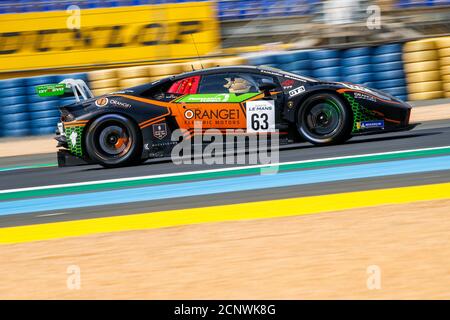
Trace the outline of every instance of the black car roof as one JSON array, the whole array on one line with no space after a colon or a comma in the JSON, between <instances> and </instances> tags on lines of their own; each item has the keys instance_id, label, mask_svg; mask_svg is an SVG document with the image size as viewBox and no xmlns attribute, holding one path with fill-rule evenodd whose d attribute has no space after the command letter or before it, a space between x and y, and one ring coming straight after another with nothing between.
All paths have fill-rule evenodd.
<instances>
[{"instance_id":1,"label":"black car roof","mask_svg":"<svg viewBox=\"0 0 450 320\"><path fill-rule=\"evenodd\" d=\"M260 66L239 65L237 66L223 66L208 68L192 71L186 72L160 79L150 83L130 88L128 89L134 91L134 94L139 95L144 92L156 85L160 84L167 81L172 81L180 79L191 76L210 74L221 72L247 72L252 71L256 73L266 71L272 74L278 74L291 75L300 78L304 78L309 80L314 81L314 79L309 77L305 77L297 75L278 69L270 67Z\"/></svg>"},{"instance_id":2,"label":"black car roof","mask_svg":"<svg viewBox=\"0 0 450 320\"><path fill-rule=\"evenodd\" d=\"M242 70L248 71L252 70L253 71L260 71L261 68L254 66L240 65L238 66L223 66L207 68L193 71L185 72L177 75L172 78L174 78L183 77L193 75L191 76L202 74L206 74L219 72L228 71L244 71Z\"/></svg>"}]
</instances>

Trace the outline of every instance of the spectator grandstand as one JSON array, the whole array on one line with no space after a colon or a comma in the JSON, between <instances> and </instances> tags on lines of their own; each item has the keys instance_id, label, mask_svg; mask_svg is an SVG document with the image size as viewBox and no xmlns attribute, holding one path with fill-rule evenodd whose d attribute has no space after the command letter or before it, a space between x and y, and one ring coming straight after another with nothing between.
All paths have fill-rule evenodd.
<instances>
[{"instance_id":1,"label":"spectator grandstand","mask_svg":"<svg viewBox=\"0 0 450 320\"><path fill-rule=\"evenodd\" d=\"M251 19L256 17L279 16L290 16L310 14L314 12L321 0L222 0L217 2L218 14L219 18L223 20L240 19ZM76 5L83 9L113 7L137 5L145 5L169 3L175 3L192 2L192 0L69 0L56 1L54 0L28 0L10 1L0 1L0 13L17 13L43 11L49 11L64 10L71 5ZM207 0L198 0L202 2Z\"/></svg>"},{"instance_id":2,"label":"spectator grandstand","mask_svg":"<svg viewBox=\"0 0 450 320\"><path fill-rule=\"evenodd\" d=\"M279 16L293 16L310 15L319 12L323 6L323 1L317 0L217 0L218 17L222 20L249 19ZM18 0L14 1L6 0L0 0L0 14L5 13L15 13L64 10L71 5L76 5L83 9L127 6L156 4L192 2L194 0ZM398 8L414 8L444 6L450 6L450 0L396 0L391 3ZM207 0L195 0L198 1L209 1ZM358 0L354 3L362 2Z\"/></svg>"}]
</instances>

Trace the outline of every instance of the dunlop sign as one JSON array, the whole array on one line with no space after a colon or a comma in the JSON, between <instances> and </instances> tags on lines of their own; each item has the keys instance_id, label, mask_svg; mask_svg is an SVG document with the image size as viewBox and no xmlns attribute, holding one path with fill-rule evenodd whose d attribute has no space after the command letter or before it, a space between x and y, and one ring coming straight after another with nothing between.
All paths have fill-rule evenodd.
<instances>
[{"instance_id":1,"label":"dunlop sign","mask_svg":"<svg viewBox=\"0 0 450 320\"><path fill-rule=\"evenodd\" d=\"M66 67L70 67L177 58L193 57L197 55L195 44L200 55L211 53L218 48L219 42L218 22L215 17L214 3L208 2L192 2L179 4L155 5L101 9L90 9L78 11L71 6L67 11L14 14L3 14L0 23L0 72Z\"/></svg>"}]
</instances>

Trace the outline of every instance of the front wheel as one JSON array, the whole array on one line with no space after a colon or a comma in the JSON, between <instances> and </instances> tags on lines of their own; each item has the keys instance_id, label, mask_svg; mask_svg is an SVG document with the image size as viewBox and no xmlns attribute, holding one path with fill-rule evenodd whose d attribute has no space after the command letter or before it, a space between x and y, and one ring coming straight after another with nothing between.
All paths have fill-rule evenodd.
<instances>
[{"instance_id":1,"label":"front wheel","mask_svg":"<svg viewBox=\"0 0 450 320\"><path fill-rule=\"evenodd\" d=\"M328 93L318 93L306 99L298 113L297 122L297 129L300 135L306 140L317 145L326 145L344 142L350 138L352 129L352 115L350 110L341 100L338 96Z\"/></svg>"},{"instance_id":2,"label":"front wheel","mask_svg":"<svg viewBox=\"0 0 450 320\"><path fill-rule=\"evenodd\" d=\"M86 150L91 159L99 163L105 167L116 167L128 165L137 162L140 158L142 150L142 137L135 123L129 119L120 115L112 114L102 116L95 120L88 128L86 138Z\"/></svg>"}]
</instances>

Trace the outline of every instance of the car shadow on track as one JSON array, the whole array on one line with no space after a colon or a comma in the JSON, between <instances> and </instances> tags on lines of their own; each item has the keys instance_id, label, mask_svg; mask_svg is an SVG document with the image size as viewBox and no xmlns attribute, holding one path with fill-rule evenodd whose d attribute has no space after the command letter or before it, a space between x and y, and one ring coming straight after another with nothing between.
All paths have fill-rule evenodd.
<instances>
[{"instance_id":1,"label":"car shadow on track","mask_svg":"<svg viewBox=\"0 0 450 320\"><path fill-rule=\"evenodd\" d=\"M320 147L305 142L288 145L284 145L280 146L280 151L295 150L301 150L319 148L323 150L323 148L332 147L336 147L348 145L354 145L366 143L380 142L414 138L423 137L441 134L443 132L427 132L425 133L413 133L397 135L392 136L392 135L387 136L379 135L373 135L354 137L357 139L353 140L353 139L341 145L326 146ZM166 164L172 162L172 159L168 157L169 158L165 158L151 159L146 161L134 167L138 167L147 166L153 164ZM82 171L93 171L102 170L106 168L99 166L86 168L86 169ZM210 168L219 168L224 167L224 165L211 165ZM245 154L247 155L253 152L246 149ZM109 170L119 170L124 168L113 168ZM236 165L225 165L227 167L238 166ZM362 140L361 137L365 137Z\"/></svg>"}]
</instances>

